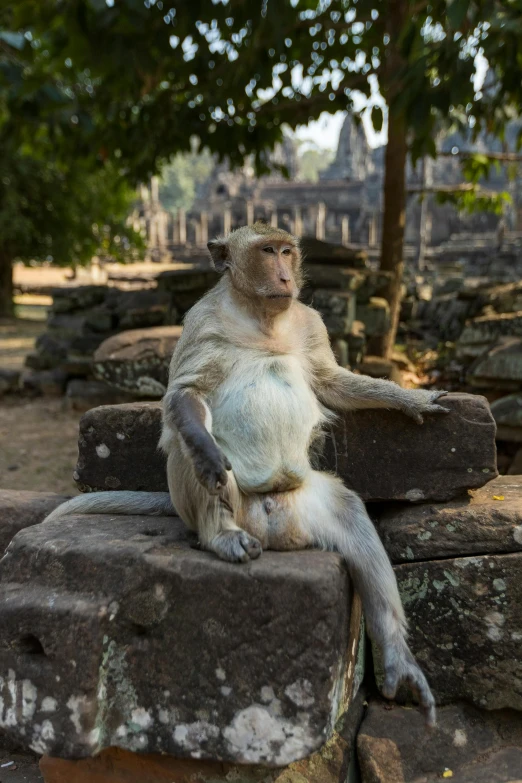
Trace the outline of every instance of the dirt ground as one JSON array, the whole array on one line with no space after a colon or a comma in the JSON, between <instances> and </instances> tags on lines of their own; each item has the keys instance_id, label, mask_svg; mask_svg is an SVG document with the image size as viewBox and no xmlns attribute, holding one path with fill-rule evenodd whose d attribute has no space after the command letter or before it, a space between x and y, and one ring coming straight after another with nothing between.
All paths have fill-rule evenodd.
<instances>
[{"instance_id":1,"label":"dirt ground","mask_svg":"<svg viewBox=\"0 0 522 783\"><path fill-rule=\"evenodd\" d=\"M8 395L0 399L0 488L42 491L52 491L65 494L77 494L72 476L76 464L79 414L64 410L64 398L27 398L17 395ZM0 368L22 369L25 356L32 349L35 339L43 330L45 325L42 321L20 320L0 321Z\"/></svg>"}]
</instances>

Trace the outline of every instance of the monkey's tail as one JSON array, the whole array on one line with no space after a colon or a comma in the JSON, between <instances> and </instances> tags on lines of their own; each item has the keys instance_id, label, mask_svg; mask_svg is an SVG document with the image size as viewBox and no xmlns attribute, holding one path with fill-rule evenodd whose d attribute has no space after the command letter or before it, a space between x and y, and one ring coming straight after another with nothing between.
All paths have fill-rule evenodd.
<instances>
[{"instance_id":1,"label":"monkey's tail","mask_svg":"<svg viewBox=\"0 0 522 783\"><path fill-rule=\"evenodd\" d=\"M51 522L70 514L116 514L139 515L164 515L169 516L177 515L168 492L118 491L102 491L78 495L60 505L45 518L44 522Z\"/></svg>"}]
</instances>

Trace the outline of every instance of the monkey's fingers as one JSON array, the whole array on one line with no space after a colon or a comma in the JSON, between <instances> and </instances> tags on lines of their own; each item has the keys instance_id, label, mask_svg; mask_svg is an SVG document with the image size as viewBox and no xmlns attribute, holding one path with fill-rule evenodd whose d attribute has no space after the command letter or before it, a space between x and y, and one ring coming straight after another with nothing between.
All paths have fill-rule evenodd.
<instances>
[{"instance_id":1,"label":"monkey's fingers","mask_svg":"<svg viewBox=\"0 0 522 783\"><path fill-rule=\"evenodd\" d=\"M425 409L424 410L425 413L451 413L450 409L440 405L432 403L432 404L427 405Z\"/></svg>"},{"instance_id":2,"label":"monkey's fingers","mask_svg":"<svg viewBox=\"0 0 522 783\"><path fill-rule=\"evenodd\" d=\"M386 666L385 675L385 680L382 689L382 693L386 698L391 699L395 698L399 683L399 674L398 667L393 664Z\"/></svg>"},{"instance_id":3,"label":"monkey's fingers","mask_svg":"<svg viewBox=\"0 0 522 783\"><path fill-rule=\"evenodd\" d=\"M259 541L242 530L238 529L237 530L225 531L217 535L212 541L211 548L220 558L229 562L239 563L243 563L247 562L251 559L257 559L263 551Z\"/></svg>"}]
</instances>

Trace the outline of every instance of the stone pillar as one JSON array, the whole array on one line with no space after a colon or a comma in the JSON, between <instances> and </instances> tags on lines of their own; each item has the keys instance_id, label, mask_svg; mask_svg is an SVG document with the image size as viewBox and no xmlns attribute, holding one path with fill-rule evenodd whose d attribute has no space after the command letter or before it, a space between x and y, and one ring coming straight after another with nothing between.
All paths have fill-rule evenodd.
<instances>
[{"instance_id":1,"label":"stone pillar","mask_svg":"<svg viewBox=\"0 0 522 783\"><path fill-rule=\"evenodd\" d=\"M377 216L375 213L370 216L368 231L368 242L370 247L376 246L378 241L377 238L378 233L377 228Z\"/></svg>"},{"instance_id":2,"label":"stone pillar","mask_svg":"<svg viewBox=\"0 0 522 783\"><path fill-rule=\"evenodd\" d=\"M156 175L151 178L151 200L153 204L159 204L159 179Z\"/></svg>"},{"instance_id":3,"label":"stone pillar","mask_svg":"<svg viewBox=\"0 0 522 783\"><path fill-rule=\"evenodd\" d=\"M187 240L186 223L186 211L181 207L178 211L177 219L178 225L178 243L181 245L185 245Z\"/></svg>"},{"instance_id":4,"label":"stone pillar","mask_svg":"<svg viewBox=\"0 0 522 783\"><path fill-rule=\"evenodd\" d=\"M232 216L231 211L229 207L225 207L223 214L223 232L226 236L226 234L230 233L232 224Z\"/></svg>"},{"instance_id":5,"label":"stone pillar","mask_svg":"<svg viewBox=\"0 0 522 783\"><path fill-rule=\"evenodd\" d=\"M208 215L206 211L202 211L200 215L200 224L201 244L207 245L208 240Z\"/></svg>"},{"instance_id":6,"label":"stone pillar","mask_svg":"<svg viewBox=\"0 0 522 783\"><path fill-rule=\"evenodd\" d=\"M301 236L303 232L301 209L298 205L294 209L294 220L293 233L297 236Z\"/></svg>"},{"instance_id":7,"label":"stone pillar","mask_svg":"<svg viewBox=\"0 0 522 783\"><path fill-rule=\"evenodd\" d=\"M276 228L277 228L278 224L278 219L277 210L273 210L271 214L270 219L270 226Z\"/></svg>"},{"instance_id":8,"label":"stone pillar","mask_svg":"<svg viewBox=\"0 0 522 783\"><path fill-rule=\"evenodd\" d=\"M162 249L166 248L168 242L167 227L167 214L164 210L160 210L157 214L156 218L157 224L157 242L158 246Z\"/></svg>"},{"instance_id":9,"label":"stone pillar","mask_svg":"<svg viewBox=\"0 0 522 783\"><path fill-rule=\"evenodd\" d=\"M254 204L252 200L247 200L246 203L246 221L247 225L252 225L254 222Z\"/></svg>"},{"instance_id":10,"label":"stone pillar","mask_svg":"<svg viewBox=\"0 0 522 783\"><path fill-rule=\"evenodd\" d=\"M349 216L342 216L341 227L341 245L348 245L350 241L350 225Z\"/></svg>"},{"instance_id":11,"label":"stone pillar","mask_svg":"<svg viewBox=\"0 0 522 783\"><path fill-rule=\"evenodd\" d=\"M326 206L323 202L319 203L317 208L316 225L316 238L320 240L324 240L325 238L326 208Z\"/></svg>"}]
</instances>

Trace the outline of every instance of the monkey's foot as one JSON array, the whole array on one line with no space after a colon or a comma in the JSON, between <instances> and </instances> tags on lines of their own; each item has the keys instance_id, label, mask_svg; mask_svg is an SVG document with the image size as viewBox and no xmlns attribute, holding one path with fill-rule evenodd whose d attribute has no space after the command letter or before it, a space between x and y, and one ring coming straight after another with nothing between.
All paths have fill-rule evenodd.
<instances>
[{"instance_id":1,"label":"monkey's foot","mask_svg":"<svg viewBox=\"0 0 522 783\"><path fill-rule=\"evenodd\" d=\"M258 558L262 552L262 548L260 542L255 538L244 531L239 530L228 531L220 533L213 539L208 548L217 554L219 558L229 562L247 562Z\"/></svg>"},{"instance_id":2,"label":"monkey's foot","mask_svg":"<svg viewBox=\"0 0 522 783\"><path fill-rule=\"evenodd\" d=\"M386 698L393 699L401 683L409 686L419 701L420 708L425 718L427 726L432 727L436 726L436 710L434 697L424 674L415 660L407 645L405 643L388 647L384 652L384 669L385 679L382 692Z\"/></svg>"}]
</instances>

